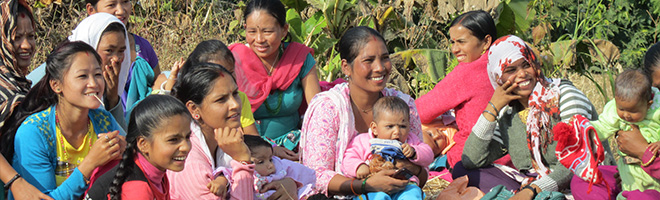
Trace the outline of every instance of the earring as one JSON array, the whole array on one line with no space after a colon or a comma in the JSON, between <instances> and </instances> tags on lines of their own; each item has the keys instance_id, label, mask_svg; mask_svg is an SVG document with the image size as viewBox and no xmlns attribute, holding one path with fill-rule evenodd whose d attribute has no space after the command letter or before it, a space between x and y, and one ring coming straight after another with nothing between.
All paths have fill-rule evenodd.
<instances>
[{"instance_id":1,"label":"earring","mask_svg":"<svg viewBox=\"0 0 660 200\"><path fill-rule=\"evenodd\" d=\"M197 120L200 118L199 114L193 114L193 118Z\"/></svg>"},{"instance_id":2,"label":"earring","mask_svg":"<svg viewBox=\"0 0 660 200\"><path fill-rule=\"evenodd\" d=\"M58 89L56 89L56 92L60 92L61 91L58 87Z\"/></svg>"}]
</instances>

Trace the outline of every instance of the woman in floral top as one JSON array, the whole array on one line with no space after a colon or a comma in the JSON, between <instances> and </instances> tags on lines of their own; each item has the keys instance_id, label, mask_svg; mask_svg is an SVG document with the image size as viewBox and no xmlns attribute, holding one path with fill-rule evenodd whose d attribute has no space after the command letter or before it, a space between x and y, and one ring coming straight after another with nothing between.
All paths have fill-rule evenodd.
<instances>
[{"instance_id":1,"label":"woman in floral top","mask_svg":"<svg viewBox=\"0 0 660 200\"><path fill-rule=\"evenodd\" d=\"M339 48L342 64L342 71L348 78L348 83L339 84L328 91L317 94L312 100L306 113L303 121L300 145L300 154L302 163L316 171L317 180L316 187L319 192L328 196L333 195L352 195L363 194L374 191L397 192L403 189L407 184L409 180L401 180L390 177L394 172L393 170L384 170L364 180L349 179L341 174L340 169L343 155L350 140L359 134L368 132L368 126L372 120L372 106L382 96L397 96L405 100L410 108L410 133L422 137L419 117L413 99L409 96L393 89L385 88L392 68L388 51L383 38L377 31L367 27L356 27L347 31L339 42ZM405 167L415 174L421 174L420 181L425 182L428 175L426 169L418 167L406 160L397 160L397 168Z\"/></svg>"}]
</instances>

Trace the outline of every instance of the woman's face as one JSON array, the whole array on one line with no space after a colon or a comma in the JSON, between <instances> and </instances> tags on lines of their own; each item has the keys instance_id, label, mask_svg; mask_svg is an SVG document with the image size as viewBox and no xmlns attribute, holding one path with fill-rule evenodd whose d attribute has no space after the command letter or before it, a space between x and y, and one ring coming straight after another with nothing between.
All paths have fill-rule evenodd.
<instances>
[{"instance_id":1,"label":"woman's face","mask_svg":"<svg viewBox=\"0 0 660 200\"><path fill-rule=\"evenodd\" d=\"M388 81L392 66L391 63L388 50L383 41L373 36L362 48L352 63L347 63L347 60L342 60L342 69L343 73L350 77L350 83L353 84L367 92L378 92L385 88L386 84Z\"/></svg>"},{"instance_id":2,"label":"woman's face","mask_svg":"<svg viewBox=\"0 0 660 200\"><path fill-rule=\"evenodd\" d=\"M124 33L120 32L108 32L102 35L97 47L96 52L101 56L102 60L102 66L111 65L111 60L116 59L118 63L122 63L124 58L124 53L126 49L125 40L126 39Z\"/></svg>"},{"instance_id":3,"label":"woman's face","mask_svg":"<svg viewBox=\"0 0 660 200\"><path fill-rule=\"evenodd\" d=\"M517 88L513 92L524 97L529 97L533 90L535 86L537 81L537 77L535 69L526 61L522 57L520 59L512 63L503 70L498 84L502 85L505 81L511 81L511 83L517 83Z\"/></svg>"},{"instance_id":4,"label":"woman's face","mask_svg":"<svg viewBox=\"0 0 660 200\"><path fill-rule=\"evenodd\" d=\"M70 68L63 74L62 80L51 80L51 86L55 93L61 94L60 103L67 103L79 108L94 109L99 108L100 103L94 95L101 97L104 91L105 83L102 75L102 71L94 55L88 52L79 52L74 55Z\"/></svg>"},{"instance_id":5,"label":"woman's face","mask_svg":"<svg viewBox=\"0 0 660 200\"><path fill-rule=\"evenodd\" d=\"M450 41L452 44L451 51L456 57L459 62L471 62L477 60L482 54L490 45L490 36L486 36L483 41L474 36L472 32L468 29L461 25L456 25L449 28Z\"/></svg>"},{"instance_id":6,"label":"woman's face","mask_svg":"<svg viewBox=\"0 0 660 200\"><path fill-rule=\"evenodd\" d=\"M185 160L191 148L190 138L191 134L190 125L190 117L182 115L176 115L165 119L161 122L160 126L153 131L151 138L147 139L143 138L138 139L138 144L140 150L150 163L161 171L169 170L176 171L183 171L185 164Z\"/></svg>"},{"instance_id":7,"label":"woman's face","mask_svg":"<svg viewBox=\"0 0 660 200\"><path fill-rule=\"evenodd\" d=\"M25 13L20 13L18 16L18 20L15 34L13 39L14 55L18 68L27 70L27 67L31 64L31 59L34 54L36 44L35 43L35 31L32 25L32 20Z\"/></svg>"},{"instance_id":8,"label":"woman's face","mask_svg":"<svg viewBox=\"0 0 660 200\"><path fill-rule=\"evenodd\" d=\"M256 10L247 16L246 23L246 40L252 50L263 60L267 60L273 62L277 55L282 40L286 35L288 31L288 25L281 26L273 16L263 10Z\"/></svg>"},{"instance_id":9,"label":"woman's face","mask_svg":"<svg viewBox=\"0 0 660 200\"><path fill-rule=\"evenodd\" d=\"M94 14L100 12L112 14L125 24L127 24L129 18L132 13L132 5L130 0L99 0L95 7L90 4L87 7L89 15Z\"/></svg>"},{"instance_id":10,"label":"woman's face","mask_svg":"<svg viewBox=\"0 0 660 200\"><path fill-rule=\"evenodd\" d=\"M238 92L238 87L229 74L222 73L222 76L219 77L214 81L213 86L200 105L198 105L193 114L199 114L200 118L204 124L214 129L227 127L234 128L239 128L241 124L240 123L241 101Z\"/></svg>"}]
</instances>

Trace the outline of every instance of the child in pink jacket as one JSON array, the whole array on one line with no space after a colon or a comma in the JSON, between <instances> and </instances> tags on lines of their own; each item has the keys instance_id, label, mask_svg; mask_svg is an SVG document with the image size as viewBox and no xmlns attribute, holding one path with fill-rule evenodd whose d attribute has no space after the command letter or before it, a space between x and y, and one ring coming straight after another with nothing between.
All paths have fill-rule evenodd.
<instances>
[{"instance_id":1,"label":"child in pink jacket","mask_svg":"<svg viewBox=\"0 0 660 200\"><path fill-rule=\"evenodd\" d=\"M430 147L414 134L409 135L410 125L409 113L410 111L408 105L400 98L393 96L389 96L380 98L373 107L373 120L370 125L370 132L366 134L360 134L354 138L349 144L345 153L341 167L342 173L348 177L353 177L361 179L366 178L381 166L371 166L374 170L370 170L369 164L373 157L373 154L378 154L387 161L395 163L395 159L407 159L414 164L427 169L429 164L433 161L433 153ZM391 199L422 199L422 195L417 174L411 174L414 175L411 180L417 184L409 184L403 191L391 195ZM368 199L377 198L381 195L388 195L383 192L367 193Z\"/></svg>"}]
</instances>

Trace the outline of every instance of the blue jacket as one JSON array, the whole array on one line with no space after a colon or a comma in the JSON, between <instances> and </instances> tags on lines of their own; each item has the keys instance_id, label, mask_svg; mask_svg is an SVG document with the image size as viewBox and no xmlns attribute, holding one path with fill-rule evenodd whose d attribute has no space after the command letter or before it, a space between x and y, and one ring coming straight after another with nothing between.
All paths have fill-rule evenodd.
<instances>
[{"instance_id":1,"label":"blue jacket","mask_svg":"<svg viewBox=\"0 0 660 200\"><path fill-rule=\"evenodd\" d=\"M56 199L77 199L83 195L88 186L81 172L76 168L66 181L65 181L58 187L56 184L55 171L57 164L57 148L55 114L55 105L36 113L28 117L21 125L18 129L14 140L15 146L15 153L13 159L13 167L24 179L44 193ZM126 135L123 130L109 112L102 109L89 110L89 116L96 134L106 133L115 130L119 130L121 135ZM10 192L9 199L13 199Z\"/></svg>"}]
</instances>

